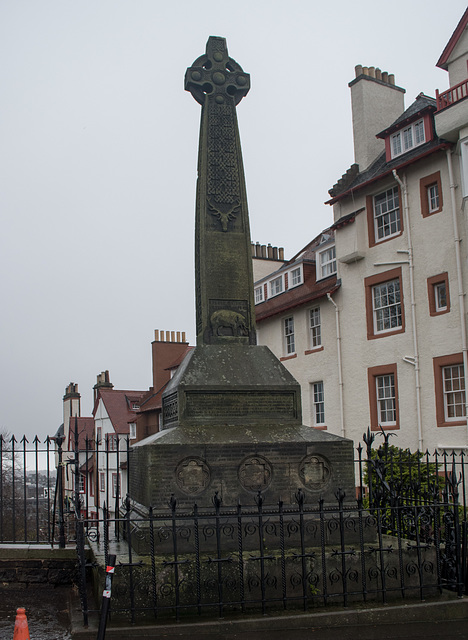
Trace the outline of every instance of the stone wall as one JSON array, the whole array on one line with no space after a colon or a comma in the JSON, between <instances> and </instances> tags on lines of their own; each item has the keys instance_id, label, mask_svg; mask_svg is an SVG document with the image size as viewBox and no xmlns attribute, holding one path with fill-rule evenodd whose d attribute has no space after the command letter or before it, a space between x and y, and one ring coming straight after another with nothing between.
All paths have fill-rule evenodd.
<instances>
[{"instance_id":1,"label":"stone wall","mask_svg":"<svg viewBox=\"0 0 468 640\"><path fill-rule=\"evenodd\" d=\"M0 545L0 583L12 586L46 585L55 586L70 586L76 582L76 573L77 569L76 552L75 548L65 549L52 548L44 545Z\"/></svg>"}]
</instances>

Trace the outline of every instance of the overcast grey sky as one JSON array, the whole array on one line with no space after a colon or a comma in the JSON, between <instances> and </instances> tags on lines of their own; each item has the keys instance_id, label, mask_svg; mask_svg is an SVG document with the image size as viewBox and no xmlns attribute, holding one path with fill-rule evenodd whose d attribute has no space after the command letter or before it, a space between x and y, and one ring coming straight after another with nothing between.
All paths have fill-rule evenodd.
<instances>
[{"instance_id":1,"label":"overcast grey sky","mask_svg":"<svg viewBox=\"0 0 468 640\"><path fill-rule=\"evenodd\" d=\"M90 415L96 374L108 368L115 388L146 389L151 385L151 343L155 329L185 331L194 343L194 297L193 252L195 187L200 107L183 88L184 71L204 51L208 35L226 36L230 55L251 75L251 91L238 107L253 240L284 247L288 258L333 221L331 208L323 204L331 187L353 161L349 82L354 76L354 65L376 66L395 75L396 84L406 89L407 107L421 91L429 95L448 87L448 75L434 66L465 9L464 0L396 0L389 2L337 0L318 4L310 0L191 1L125 0L1 0L0 5L0 205L1 209L0 426L17 435L53 435L62 420L62 396L69 381L77 382L82 396L82 415Z\"/></svg>"}]
</instances>

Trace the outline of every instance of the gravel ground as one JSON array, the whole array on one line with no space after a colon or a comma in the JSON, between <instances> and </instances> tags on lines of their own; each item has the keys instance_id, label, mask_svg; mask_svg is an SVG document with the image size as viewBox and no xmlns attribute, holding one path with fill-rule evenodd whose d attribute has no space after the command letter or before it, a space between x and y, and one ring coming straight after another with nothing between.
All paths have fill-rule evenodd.
<instances>
[{"instance_id":1,"label":"gravel ground","mask_svg":"<svg viewBox=\"0 0 468 640\"><path fill-rule=\"evenodd\" d=\"M71 640L69 613L69 588L53 588L42 585L31 585L27 588L19 589L15 587L4 586L0 585L0 640L12 640L15 626L16 608L25 607L31 640Z\"/></svg>"}]
</instances>

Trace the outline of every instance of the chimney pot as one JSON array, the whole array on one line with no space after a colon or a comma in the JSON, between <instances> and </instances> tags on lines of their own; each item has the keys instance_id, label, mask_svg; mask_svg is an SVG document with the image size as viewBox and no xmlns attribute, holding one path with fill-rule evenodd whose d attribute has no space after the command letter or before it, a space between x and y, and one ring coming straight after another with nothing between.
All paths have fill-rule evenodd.
<instances>
[{"instance_id":1,"label":"chimney pot","mask_svg":"<svg viewBox=\"0 0 468 640\"><path fill-rule=\"evenodd\" d=\"M155 341L159 341L159 330L155 330Z\"/></svg>"},{"instance_id":2,"label":"chimney pot","mask_svg":"<svg viewBox=\"0 0 468 640\"><path fill-rule=\"evenodd\" d=\"M177 339L176 337L177 342L180 342L180 331L177 331L177 335L176 333Z\"/></svg>"},{"instance_id":3,"label":"chimney pot","mask_svg":"<svg viewBox=\"0 0 468 640\"><path fill-rule=\"evenodd\" d=\"M382 73L380 69L379 68L375 68L375 76L377 80L382 80Z\"/></svg>"},{"instance_id":4,"label":"chimney pot","mask_svg":"<svg viewBox=\"0 0 468 640\"><path fill-rule=\"evenodd\" d=\"M175 332L173 331L171 331L171 342L175 342Z\"/></svg>"},{"instance_id":5,"label":"chimney pot","mask_svg":"<svg viewBox=\"0 0 468 640\"><path fill-rule=\"evenodd\" d=\"M382 72L382 81L386 83L388 83L388 72L384 71L386 72Z\"/></svg>"},{"instance_id":6,"label":"chimney pot","mask_svg":"<svg viewBox=\"0 0 468 640\"><path fill-rule=\"evenodd\" d=\"M355 68L355 76L356 78L363 73L363 69L362 65L356 65Z\"/></svg>"},{"instance_id":7,"label":"chimney pot","mask_svg":"<svg viewBox=\"0 0 468 640\"><path fill-rule=\"evenodd\" d=\"M279 248L279 259L282 261L284 261L284 248Z\"/></svg>"},{"instance_id":8,"label":"chimney pot","mask_svg":"<svg viewBox=\"0 0 468 640\"><path fill-rule=\"evenodd\" d=\"M186 333L184 332L182 332L182 342L186 342Z\"/></svg>"},{"instance_id":9,"label":"chimney pot","mask_svg":"<svg viewBox=\"0 0 468 640\"><path fill-rule=\"evenodd\" d=\"M395 85L395 78L394 74L389 74L388 77L388 83L391 85Z\"/></svg>"},{"instance_id":10,"label":"chimney pot","mask_svg":"<svg viewBox=\"0 0 468 640\"><path fill-rule=\"evenodd\" d=\"M375 66L374 68L373 66L368 68L368 73L369 77L375 78Z\"/></svg>"},{"instance_id":11,"label":"chimney pot","mask_svg":"<svg viewBox=\"0 0 468 640\"><path fill-rule=\"evenodd\" d=\"M364 75L369 75L368 70L369 72L368 67L362 67L362 71Z\"/></svg>"}]
</instances>

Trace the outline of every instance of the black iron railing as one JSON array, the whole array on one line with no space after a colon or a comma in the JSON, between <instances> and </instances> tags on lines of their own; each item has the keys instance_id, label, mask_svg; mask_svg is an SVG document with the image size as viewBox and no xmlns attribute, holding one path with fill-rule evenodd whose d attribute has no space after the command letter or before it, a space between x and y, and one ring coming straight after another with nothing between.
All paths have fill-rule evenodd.
<instances>
[{"instance_id":1,"label":"black iron railing","mask_svg":"<svg viewBox=\"0 0 468 640\"><path fill-rule=\"evenodd\" d=\"M294 505L268 504L264 495L259 493L250 504L224 505L219 494L213 496L212 508L181 508L174 498L146 510L126 497L130 445L128 438L107 443L86 440L82 449L76 437L72 451L65 449L63 437L41 441L0 437L0 543L47 543L60 546L75 544L78 564L78 584L85 623L98 606L88 600L89 560L88 549L92 549L94 573L104 584L108 556L117 555L110 611L133 622L170 616L260 612L276 608L308 610L337 603L366 602L435 595L447 589L459 596L465 592L467 580L466 456L464 451L438 452L407 452L390 445L388 434L379 447L374 434L368 431L356 451L356 496L345 496L337 486L335 503L327 505L320 497L298 489Z\"/></svg>"}]
</instances>

